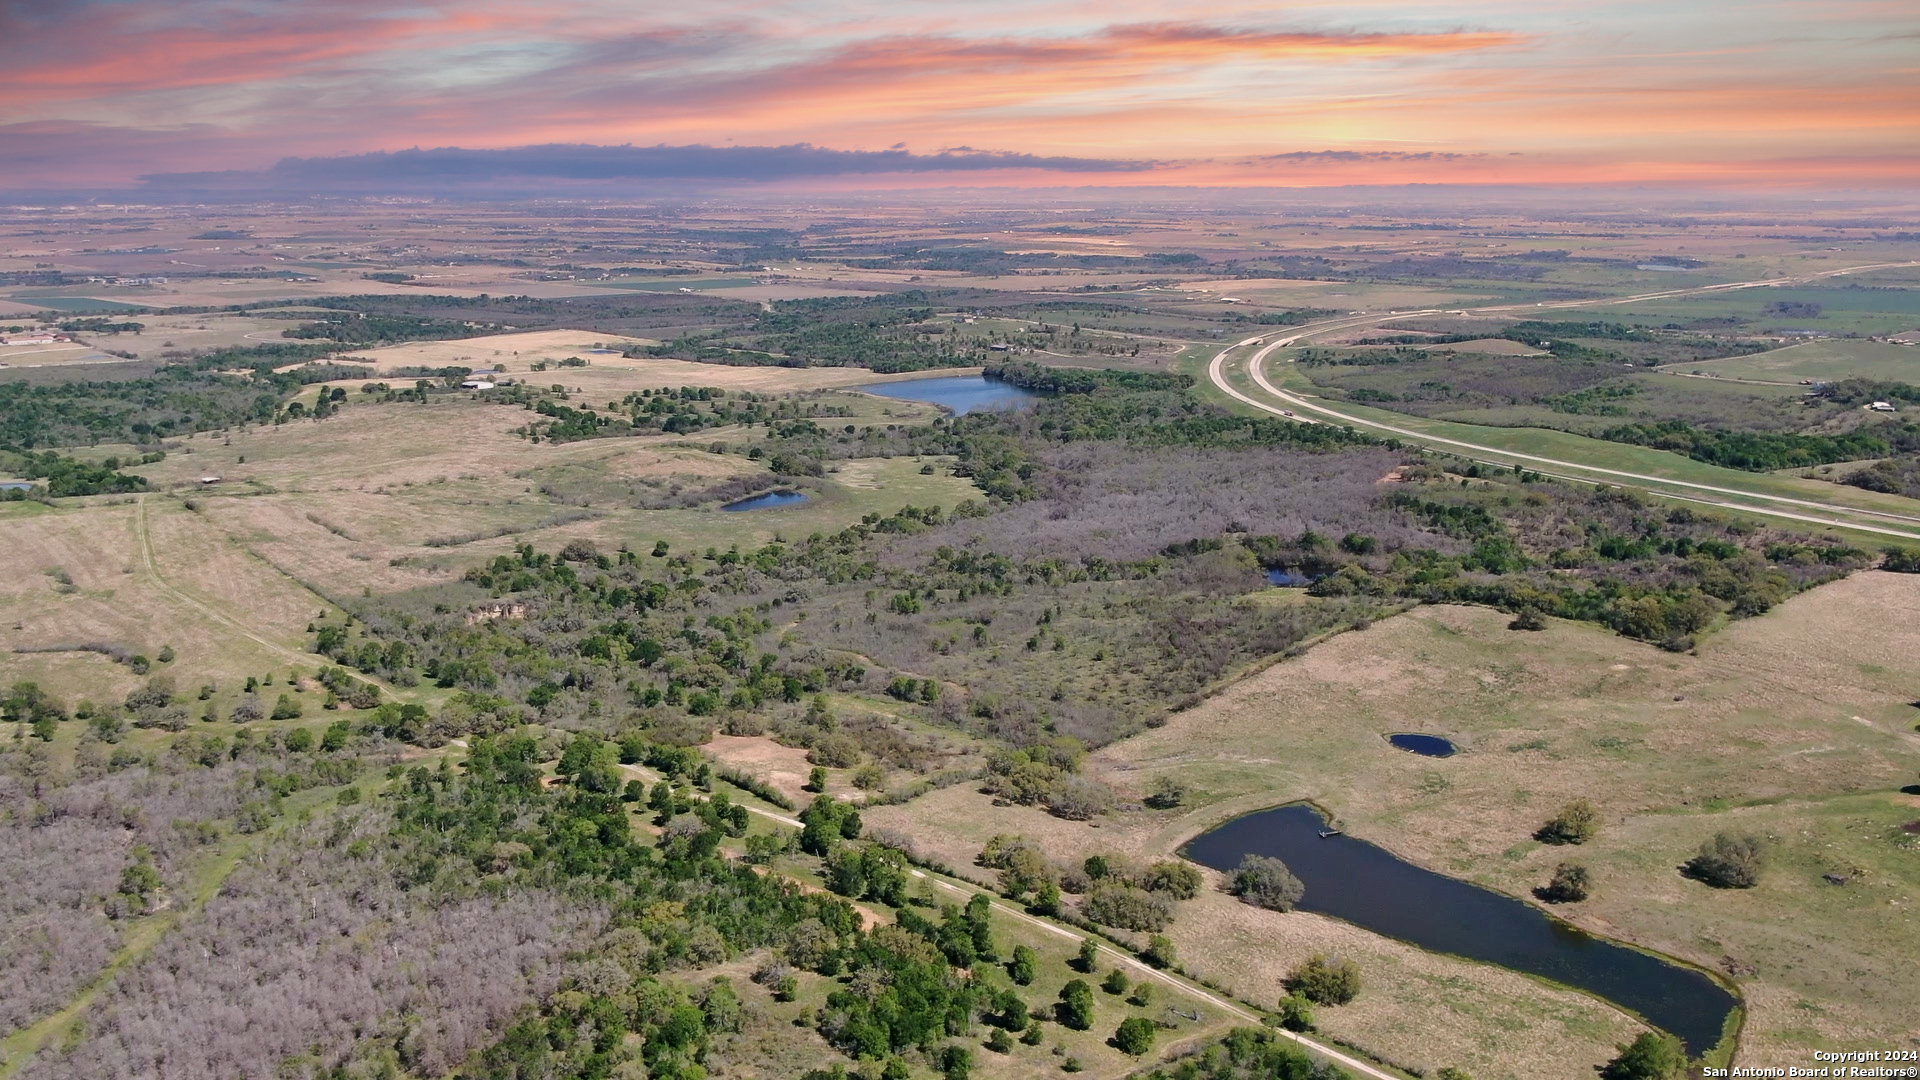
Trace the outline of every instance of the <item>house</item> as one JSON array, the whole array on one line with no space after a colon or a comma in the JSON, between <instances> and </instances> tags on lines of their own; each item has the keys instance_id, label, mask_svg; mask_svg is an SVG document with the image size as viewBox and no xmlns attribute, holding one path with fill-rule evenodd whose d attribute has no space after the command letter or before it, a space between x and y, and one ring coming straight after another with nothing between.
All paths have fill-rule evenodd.
<instances>
[{"instance_id":1,"label":"house","mask_svg":"<svg viewBox=\"0 0 1920 1080\"><path fill-rule=\"evenodd\" d=\"M216 475L200 476L196 481L203 486L210 486L221 482L222 478Z\"/></svg>"},{"instance_id":2,"label":"house","mask_svg":"<svg viewBox=\"0 0 1920 1080\"><path fill-rule=\"evenodd\" d=\"M996 343L988 345L989 351L1003 352L1010 351L1012 346L1006 343Z\"/></svg>"},{"instance_id":3,"label":"house","mask_svg":"<svg viewBox=\"0 0 1920 1080\"><path fill-rule=\"evenodd\" d=\"M1874 401L1865 407L1869 410L1879 412L1892 413L1898 411L1892 403L1884 401Z\"/></svg>"},{"instance_id":4,"label":"house","mask_svg":"<svg viewBox=\"0 0 1920 1080\"><path fill-rule=\"evenodd\" d=\"M465 380L461 383L461 388L472 390L485 390L494 388L495 384L490 381L470 378Z\"/></svg>"},{"instance_id":5,"label":"house","mask_svg":"<svg viewBox=\"0 0 1920 1080\"><path fill-rule=\"evenodd\" d=\"M68 340L63 336L44 334L31 334L26 336L0 340L0 344L17 345L47 345L59 343Z\"/></svg>"}]
</instances>

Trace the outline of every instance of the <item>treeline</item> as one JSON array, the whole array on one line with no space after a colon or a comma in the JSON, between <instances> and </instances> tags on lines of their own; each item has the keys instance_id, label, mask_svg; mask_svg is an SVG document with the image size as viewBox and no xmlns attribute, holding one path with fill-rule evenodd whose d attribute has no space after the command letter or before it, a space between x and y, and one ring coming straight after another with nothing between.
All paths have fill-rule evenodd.
<instances>
[{"instance_id":1,"label":"treeline","mask_svg":"<svg viewBox=\"0 0 1920 1080\"><path fill-rule=\"evenodd\" d=\"M407 314L357 311L341 311L281 331L283 336L296 339L323 339L348 345L424 340L445 340L501 333L506 329L502 324L461 320L440 319Z\"/></svg>"},{"instance_id":2,"label":"treeline","mask_svg":"<svg viewBox=\"0 0 1920 1080\"><path fill-rule=\"evenodd\" d=\"M0 470L11 469L24 478L46 480L46 495L57 497L132 493L148 490L148 481L143 477L120 472L122 461L116 457L110 457L97 464L85 462L48 450L38 454L0 455ZM134 464L149 464L165 458L163 453L153 452Z\"/></svg>"},{"instance_id":3,"label":"treeline","mask_svg":"<svg viewBox=\"0 0 1920 1080\"><path fill-rule=\"evenodd\" d=\"M1709 464L1755 472L1806 467L1885 455L1889 450L1888 442L1870 429L1832 435L1736 431L1700 428L1680 419L1609 427L1599 434L1603 439L1672 451Z\"/></svg>"},{"instance_id":4,"label":"treeline","mask_svg":"<svg viewBox=\"0 0 1920 1080\"><path fill-rule=\"evenodd\" d=\"M1184 374L1057 367L1051 367L1024 360L997 360L984 365L983 376L990 380L1002 381L1022 389L1054 394L1089 394L1102 390L1125 392L1148 391L1184 391L1193 385L1193 377Z\"/></svg>"}]
</instances>

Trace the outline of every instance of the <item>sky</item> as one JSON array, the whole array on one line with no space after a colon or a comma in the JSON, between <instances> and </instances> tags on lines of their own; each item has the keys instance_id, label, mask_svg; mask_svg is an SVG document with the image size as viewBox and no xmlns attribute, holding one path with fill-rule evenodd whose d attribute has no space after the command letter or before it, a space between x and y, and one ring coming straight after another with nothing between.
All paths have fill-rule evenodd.
<instances>
[{"instance_id":1,"label":"sky","mask_svg":"<svg viewBox=\"0 0 1920 1080\"><path fill-rule=\"evenodd\" d=\"M210 183L373 187L516 175L580 182L707 175L729 183L800 186L1513 184L1693 186L1799 190L1920 187L1920 4L1910 0L1427 0L1189 5L1090 0L460 0L0 0L0 189L82 189Z\"/></svg>"}]
</instances>

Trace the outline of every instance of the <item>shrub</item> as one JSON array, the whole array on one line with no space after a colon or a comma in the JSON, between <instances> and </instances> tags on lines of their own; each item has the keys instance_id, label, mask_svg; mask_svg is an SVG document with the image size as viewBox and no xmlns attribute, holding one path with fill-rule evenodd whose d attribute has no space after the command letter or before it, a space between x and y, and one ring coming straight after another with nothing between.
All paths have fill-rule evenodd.
<instances>
[{"instance_id":1,"label":"shrub","mask_svg":"<svg viewBox=\"0 0 1920 1080\"><path fill-rule=\"evenodd\" d=\"M1108 878L1096 883L1083 901L1081 911L1087 919L1103 925L1138 931L1156 932L1165 928L1172 918L1172 902L1162 895L1149 892Z\"/></svg>"},{"instance_id":2,"label":"shrub","mask_svg":"<svg viewBox=\"0 0 1920 1080\"><path fill-rule=\"evenodd\" d=\"M272 720L284 720L298 718L303 714L301 704L290 695L284 693L279 695L271 715Z\"/></svg>"},{"instance_id":3,"label":"shrub","mask_svg":"<svg viewBox=\"0 0 1920 1080\"><path fill-rule=\"evenodd\" d=\"M1170 860L1156 863L1142 876L1141 885L1151 892L1164 893L1176 900L1188 900L1196 896L1203 879L1199 871L1189 864Z\"/></svg>"},{"instance_id":4,"label":"shrub","mask_svg":"<svg viewBox=\"0 0 1920 1080\"><path fill-rule=\"evenodd\" d=\"M1137 1057L1147 1054L1153 1050L1156 1031L1153 1021L1143 1017L1131 1017L1121 1023L1115 1033L1113 1043L1116 1048L1129 1055Z\"/></svg>"},{"instance_id":5,"label":"shrub","mask_svg":"<svg viewBox=\"0 0 1920 1080\"><path fill-rule=\"evenodd\" d=\"M885 771L876 764L869 763L858 766L852 773L851 779L854 786L863 790L876 790L885 785Z\"/></svg>"},{"instance_id":6,"label":"shrub","mask_svg":"<svg viewBox=\"0 0 1920 1080\"><path fill-rule=\"evenodd\" d=\"M292 752L304 752L312 749L315 743L315 738L311 729L303 728L295 728L287 732L285 739L286 749Z\"/></svg>"},{"instance_id":7,"label":"shrub","mask_svg":"<svg viewBox=\"0 0 1920 1080\"><path fill-rule=\"evenodd\" d=\"M1620 1047L1620 1053L1599 1071L1603 1080L1669 1080L1680 1075L1686 1066L1686 1055L1680 1040L1672 1035L1644 1032L1631 1043Z\"/></svg>"},{"instance_id":8,"label":"shrub","mask_svg":"<svg viewBox=\"0 0 1920 1080\"><path fill-rule=\"evenodd\" d=\"M994 1028L985 1043L986 1048L1000 1054L1012 1053L1013 1043L1006 1030L1001 1028Z\"/></svg>"},{"instance_id":9,"label":"shrub","mask_svg":"<svg viewBox=\"0 0 1920 1080\"><path fill-rule=\"evenodd\" d=\"M806 757L811 764L831 768L850 768L860 763L862 755L859 745L850 736L835 733L817 739Z\"/></svg>"},{"instance_id":10,"label":"shrub","mask_svg":"<svg viewBox=\"0 0 1920 1080\"><path fill-rule=\"evenodd\" d=\"M1244 859L1229 883L1229 891L1247 903L1269 909L1283 912L1292 910L1304 895L1305 887L1280 859L1248 854Z\"/></svg>"},{"instance_id":11,"label":"shrub","mask_svg":"<svg viewBox=\"0 0 1920 1080\"><path fill-rule=\"evenodd\" d=\"M1541 898L1553 903L1577 902L1586 900L1590 896L1592 883L1590 873L1583 865L1572 863L1561 863L1556 868L1550 883L1538 893Z\"/></svg>"},{"instance_id":12,"label":"shrub","mask_svg":"<svg viewBox=\"0 0 1920 1080\"><path fill-rule=\"evenodd\" d=\"M1102 989L1107 993L1118 996L1124 994L1129 988L1131 984L1124 971L1118 968L1113 968L1102 982Z\"/></svg>"},{"instance_id":13,"label":"shrub","mask_svg":"<svg viewBox=\"0 0 1920 1080\"><path fill-rule=\"evenodd\" d=\"M1114 801L1111 790L1098 782L1075 776L1062 776L1045 798L1049 813L1067 820L1089 820L1111 808Z\"/></svg>"},{"instance_id":14,"label":"shrub","mask_svg":"<svg viewBox=\"0 0 1920 1080\"><path fill-rule=\"evenodd\" d=\"M1342 1005L1350 1003L1357 995L1361 987L1361 976L1357 965L1347 960L1330 961L1324 954L1317 954L1290 972L1284 983L1290 992L1300 994L1316 1004L1329 1005Z\"/></svg>"},{"instance_id":15,"label":"shrub","mask_svg":"<svg viewBox=\"0 0 1920 1080\"><path fill-rule=\"evenodd\" d=\"M1684 865L1687 874L1715 888L1750 888L1757 885L1765 860L1764 844L1759 838L1748 835L1736 835L1722 832L1702 845L1700 851Z\"/></svg>"},{"instance_id":16,"label":"shrub","mask_svg":"<svg viewBox=\"0 0 1920 1080\"><path fill-rule=\"evenodd\" d=\"M1146 805L1155 809L1169 809L1179 807L1184 801L1188 792L1185 785L1171 777L1161 776L1153 781L1144 800Z\"/></svg>"},{"instance_id":17,"label":"shrub","mask_svg":"<svg viewBox=\"0 0 1920 1080\"><path fill-rule=\"evenodd\" d=\"M1597 836L1601 823L1599 811L1589 800L1579 799L1567 804L1535 833L1536 839L1551 844L1581 844Z\"/></svg>"}]
</instances>

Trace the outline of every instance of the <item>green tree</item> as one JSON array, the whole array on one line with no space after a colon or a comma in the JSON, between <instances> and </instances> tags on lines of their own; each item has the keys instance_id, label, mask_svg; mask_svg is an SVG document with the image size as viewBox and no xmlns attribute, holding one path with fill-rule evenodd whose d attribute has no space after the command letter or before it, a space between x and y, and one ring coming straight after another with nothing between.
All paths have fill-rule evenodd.
<instances>
[{"instance_id":1,"label":"green tree","mask_svg":"<svg viewBox=\"0 0 1920 1080\"><path fill-rule=\"evenodd\" d=\"M1135 1016L1125 1020L1117 1027L1113 1040L1114 1046L1123 1052L1135 1057L1140 1057L1152 1051L1156 1034L1156 1027L1154 1022L1144 1017Z\"/></svg>"},{"instance_id":2,"label":"green tree","mask_svg":"<svg viewBox=\"0 0 1920 1080\"><path fill-rule=\"evenodd\" d=\"M622 786L622 775L619 768L619 751L617 745L605 742L591 735L582 733L570 740L556 767L557 774L568 779L571 784L583 790L601 794L611 794L619 792Z\"/></svg>"},{"instance_id":3,"label":"green tree","mask_svg":"<svg viewBox=\"0 0 1920 1080\"><path fill-rule=\"evenodd\" d=\"M134 849L134 862L123 869L118 891L122 894L137 898L144 903L161 886L161 879L151 860L151 852L143 846Z\"/></svg>"},{"instance_id":4,"label":"green tree","mask_svg":"<svg viewBox=\"0 0 1920 1080\"><path fill-rule=\"evenodd\" d=\"M1229 891L1247 903L1277 911L1291 911L1304 895L1305 887L1281 859L1249 854L1245 856L1229 883Z\"/></svg>"},{"instance_id":5,"label":"green tree","mask_svg":"<svg viewBox=\"0 0 1920 1080\"><path fill-rule=\"evenodd\" d=\"M803 826L799 843L801 850L809 854L825 857L840 839L857 839L861 832L861 822L858 812L851 804L843 803L821 793L800 816Z\"/></svg>"},{"instance_id":6,"label":"green tree","mask_svg":"<svg viewBox=\"0 0 1920 1080\"><path fill-rule=\"evenodd\" d=\"M1579 799L1568 803L1536 832L1536 839L1553 844L1581 844L1593 839L1600 829L1601 819L1599 811L1589 800Z\"/></svg>"},{"instance_id":7,"label":"green tree","mask_svg":"<svg viewBox=\"0 0 1920 1080\"><path fill-rule=\"evenodd\" d=\"M1314 1023L1312 1002L1300 993L1294 992L1282 997L1278 1003L1278 1017L1280 1025L1287 1030L1297 1032L1313 1031Z\"/></svg>"},{"instance_id":8,"label":"green tree","mask_svg":"<svg viewBox=\"0 0 1920 1080\"><path fill-rule=\"evenodd\" d=\"M1059 999L1055 1006L1055 1017L1062 1025L1074 1030L1084 1031L1091 1028L1094 1015L1094 996L1092 988L1083 980L1075 979L1068 982L1061 990Z\"/></svg>"},{"instance_id":9,"label":"green tree","mask_svg":"<svg viewBox=\"0 0 1920 1080\"><path fill-rule=\"evenodd\" d=\"M344 749L348 742L351 734L351 722L346 720L340 720L332 723L326 728L322 736L320 746L323 751L334 752Z\"/></svg>"},{"instance_id":10,"label":"green tree","mask_svg":"<svg viewBox=\"0 0 1920 1080\"><path fill-rule=\"evenodd\" d=\"M1096 972L1098 964L1099 945L1091 938L1085 938L1082 942L1073 962L1075 968L1085 974L1092 974Z\"/></svg>"},{"instance_id":11,"label":"green tree","mask_svg":"<svg viewBox=\"0 0 1920 1080\"><path fill-rule=\"evenodd\" d=\"M1102 983L1102 989L1106 992L1113 995L1123 995L1131 985L1126 973L1117 967L1110 971Z\"/></svg>"},{"instance_id":12,"label":"green tree","mask_svg":"<svg viewBox=\"0 0 1920 1080\"><path fill-rule=\"evenodd\" d=\"M968 1047L954 1045L949 1045L941 1049L939 1060L943 1080L967 1080L971 1075L974 1063L973 1053Z\"/></svg>"},{"instance_id":13,"label":"green tree","mask_svg":"<svg viewBox=\"0 0 1920 1080\"><path fill-rule=\"evenodd\" d=\"M828 777L826 769L821 767L815 767L810 770L806 786L807 790L818 793L824 793L827 787Z\"/></svg>"},{"instance_id":14,"label":"green tree","mask_svg":"<svg viewBox=\"0 0 1920 1080\"><path fill-rule=\"evenodd\" d=\"M299 718L303 713L301 705L292 695L283 693L279 695L271 715L272 720L285 720Z\"/></svg>"},{"instance_id":15,"label":"green tree","mask_svg":"<svg viewBox=\"0 0 1920 1080\"><path fill-rule=\"evenodd\" d=\"M1155 934L1150 935L1147 946L1140 954L1140 958L1151 966L1162 969L1172 969L1178 961L1174 942L1166 936Z\"/></svg>"},{"instance_id":16,"label":"green tree","mask_svg":"<svg viewBox=\"0 0 1920 1080\"><path fill-rule=\"evenodd\" d=\"M1037 973L1038 956L1035 950L1025 945L1016 945L1007 967L1009 976L1017 985L1026 986L1032 983Z\"/></svg>"},{"instance_id":17,"label":"green tree","mask_svg":"<svg viewBox=\"0 0 1920 1080\"><path fill-rule=\"evenodd\" d=\"M1599 1070L1602 1080L1670 1080L1681 1075L1687 1064L1685 1051L1679 1039L1671 1035L1644 1032L1631 1043L1619 1047L1620 1053Z\"/></svg>"},{"instance_id":18,"label":"green tree","mask_svg":"<svg viewBox=\"0 0 1920 1080\"><path fill-rule=\"evenodd\" d=\"M316 741L312 730L307 728L293 728L286 733L285 744L287 750L293 752L305 752L311 750L314 746Z\"/></svg>"},{"instance_id":19,"label":"green tree","mask_svg":"<svg viewBox=\"0 0 1920 1080\"><path fill-rule=\"evenodd\" d=\"M1293 970L1286 978L1285 985L1290 992L1300 994L1316 1004L1329 1005L1342 1005L1350 1003L1361 990L1361 976L1358 966L1349 960L1330 961L1324 954L1316 954Z\"/></svg>"}]
</instances>

